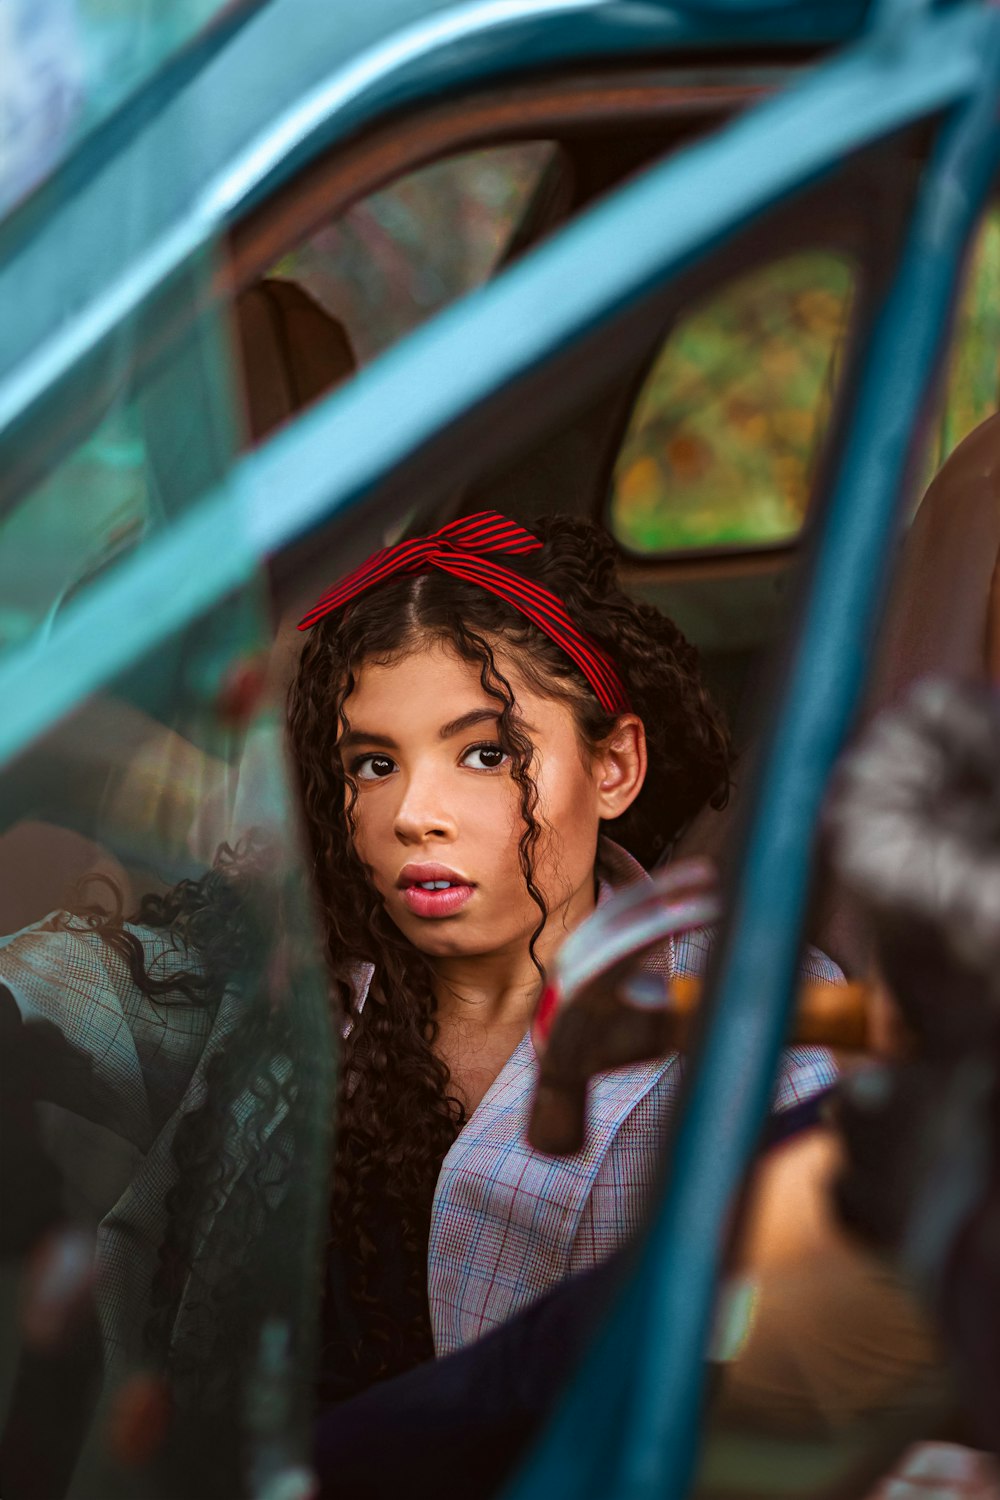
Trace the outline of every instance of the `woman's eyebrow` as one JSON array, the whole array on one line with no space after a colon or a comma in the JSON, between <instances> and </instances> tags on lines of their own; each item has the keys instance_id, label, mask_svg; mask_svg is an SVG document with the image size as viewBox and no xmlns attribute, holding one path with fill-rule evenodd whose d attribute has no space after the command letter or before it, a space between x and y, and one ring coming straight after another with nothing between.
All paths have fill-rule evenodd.
<instances>
[{"instance_id":1,"label":"woman's eyebrow","mask_svg":"<svg viewBox=\"0 0 1000 1500\"><path fill-rule=\"evenodd\" d=\"M478 724L489 721L495 724L499 718L499 709L481 708L469 712L443 725L439 731L439 736L443 741L461 733Z\"/></svg>"},{"instance_id":2,"label":"woman's eyebrow","mask_svg":"<svg viewBox=\"0 0 1000 1500\"><path fill-rule=\"evenodd\" d=\"M364 729L352 728L345 732L339 741L337 748L342 751L352 749L362 744L376 744L385 748L395 750L399 748L396 742L390 736L370 732Z\"/></svg>"}]
</instances>

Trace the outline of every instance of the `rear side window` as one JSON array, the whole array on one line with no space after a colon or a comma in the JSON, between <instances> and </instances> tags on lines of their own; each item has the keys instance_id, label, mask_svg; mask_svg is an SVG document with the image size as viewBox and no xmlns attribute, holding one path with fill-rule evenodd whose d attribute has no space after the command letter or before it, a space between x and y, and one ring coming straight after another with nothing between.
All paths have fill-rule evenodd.
<instances>
[{"instance_id":1,"label":"rear side window","mask_svg":"<svg viewBox=\"0 0 1000 1500\"><path fill-rule=\"evenodd\" d=\"M281 260L272 274L296 281L347 331L357 362L364 364L457 297L486 281L494 273L556 151L554 144L542 141L498 146L457 155L412 172L386 188L359 201Z\"/></svg>"},{"instance_id":2,"label":"rear side window","mask_svg":"<svg viewBox=\"0 0 1000 1500\"><path fill-rule=\"evenodd\" d=\"M1000 409L1000 205L995 204L985 216L973 244L958 306L935 441L928 456L927 480L973 429Z\"/></svg>"},{"instance_id":3,"label":"rear side window","mask_svg":"<svg viewBox=\"0 0 1000 1500\"><path fill-rule=\"evenodd\" d=\"M625 549L639 555L772 545L791 542L800 531L808 505L813 474L832 407L856 278L851 262L839 252L816 250L797 253L760 267L714 292L673 325L638 395L614 471L609 518L610 529Z\"/></svg>"}]
</instances>

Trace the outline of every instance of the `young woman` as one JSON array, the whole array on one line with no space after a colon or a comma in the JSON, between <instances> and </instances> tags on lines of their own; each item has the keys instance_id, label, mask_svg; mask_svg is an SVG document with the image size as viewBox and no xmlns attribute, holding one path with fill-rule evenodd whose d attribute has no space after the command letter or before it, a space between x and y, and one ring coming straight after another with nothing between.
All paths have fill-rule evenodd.
<instances>
[{"instance_id":1,"label":"young woman","mask_svg":"<svg viewBox=\"0 0 1000 1500\"><path fill-rule=\"evenodd\" d=\"M699 681L695 653L672 623L618 588L611 540L591 526L553 517L531 533L489 512L376 557L329 593L302 622L310 633L291 695L290 723L316 880L347 1029L333 1197L333 1274L327 1307L326 1394L345 1395L434 1353L451 1352L503 1322L568 1275L605 1258L637 1228L677 1078L676 1057L621 1071L596 1083L587 1148L580 1158L558 1163L529 1149L524 1134L535 1069L528 1029L544 972L564 936L617 887L639 879L704 802L727 795L728 734ZM790 1055L777 1102L786 1105L833 1078L825 1054ZM669 955L675 971L700 968L707 939L696 933ZM835 974L817 955L813 971Z\"/></svg>"},{"instance_id":2,"label":"young woman","mask_svg":"<svg viewBox=\"0 0 1000 1500\"><path fill-rule=\"evenodd\" d=\"M331 590L302 623L308 633L291 693L289 721L319 915L344 1043L334 1165L320 1395L338 1400L499 1326L570 1274L606 1260L637 1228L679 1076L676 1056L619 1071L595 1082L588 1144L580 1157L558 1162L530 1150L523 1133L535 1069L528 1028L544 974L565 935L620 886L639 880L706 800L727 795L728 736L698 677L695 653L668 619L618 588L612 543L592 526L553 517L530 532L489 512L379 554ZM135 922L61 915L24 932L0 950L0 977L25 1015L48 1019L89 1063L88 1083L54 1060L58 1100L124 1135L138 1153L132 1178L101 1226L99 1286L106 1344L112 1358L152 1341L178 1381L211 1368L241 1335L231 1269L247 1237L287 1245L303 1183L297 1148L313 1060L297 1054L291 1017L300 985L294 941L277 954L261 949L264 851L252 844L202 879L145 902ZM826 1053L789 1051L774 1106L780 1109L833 1081ZM709 937L694 933L658 961L662 973L700 969ZM834 979L836 967L812 953L808 972Z\"/></svg>"}]
</instances>

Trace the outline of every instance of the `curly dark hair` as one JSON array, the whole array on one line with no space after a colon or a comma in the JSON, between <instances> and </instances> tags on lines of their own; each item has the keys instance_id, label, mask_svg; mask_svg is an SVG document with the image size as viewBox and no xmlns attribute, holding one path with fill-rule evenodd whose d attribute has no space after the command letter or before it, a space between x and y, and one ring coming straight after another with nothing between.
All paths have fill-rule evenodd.
<instances>
[{"instance_id":1,"label":"curly dark hair","mask_svg":"<svg viewBox=\"0 0 1000 1500\"><path fill-rule=\"evenodd\" d=\"M433 967L390 920L353 847L355 789L336 749L346 723L344 707L366 663L391 661L420 644L441 640L478 669L483 688L498 704L498 736L521 800L520 866L540 917L529 944L532 958L548 912L533 876L539 834L530 742L518 722L514 692L502 667L514 667L531 688L571 707L582 743L592 749L605 741L617 721L602 708L579 670L546 635L511 606L488 592L440 572L397 577L322 620L309 632L289 696L288 720L322 939L344 1039L330 1208L330 1252L343 1275L355 1337L336 1354L345 1369L337 1394L360 1388L431 1353L426 1303L426 1256L433 1192L443 1159L465 1118L438 1052ZM727 729L700 681L696 651L661 612L626 595L618 584L612 539L589 523L553 516L533 527L544 546L504 564L547 587L563 602L573 621L611 656L646 732L649 762L645 785L630 810L607 830L646 866L655 862L708 799L721 806L728 795L730 749ZM170 1225L159 1258L149 1335L165 1358L206 1195L215 1191L234 1098L264 1057L296 1057L286 999L277 995L262 933L274 933L274 910L262 921L260 850L224 856L210 875L143 902L136 921L172 932L199 961L181 985L190 1000L215 1006L235 977L245 988L247 1021L239 1046L212 1059L204 1103L180 1122L173 1149L179 1177L169 1199ZM172 998L144 973L142 943L118 921L94 918L147 995L164 1005ZM382 1307L377 1286L387 1222L398 1229L391 1310ZM285 1078L258 1092L258 1113L296 1104L297 1084ZM275 1183L269 1168L244 1181L245 1213L234 1220L236 1237L247 1232L255 1182ZM355 1006L360 965L371 967L364 1009ZM305 1116L293 1107L289 1113L302 1139Z\"/></svg>"},{"instance_id":2,"label":"curly dark hair","mask_svg":"<svg viewBox=\"0 0 1000 1500\"><path fill-rule=\"evenodd\" d=\"M441 640L478 668L483 689L499 703L498 734L521 798L520 862L526 886L540 913L530 952L545 925L547 907L533 877L533 856L539 836L530 742L517 724L514 693L497 660L512 664L531 688L570 705L583 743L592 749L607 739L617 720L602 708L582 673L544 633L506 602L474 585L436 572L397 577L320 621L310 632L289 697L289 726L329 963L350 1027L344 1049L331 1214L332 1234L350 1274L355 1304L369 1308L363 1361L382 1343L382 1357L370 1370L375 1377L393 1372L392 1330L380 1325L377 1302L368 1284L377 1256L372 1228L391 1212L401 1226L412 1328L424 1321L427 1241L434 1188L443 1158L464 1121L462 1106L451 1091L448 1069L437 1053L433 968L389 919L353 847L352 817L357 792L336 749L346 723L344 707L366 662L388 663L419 644ZM634 806L608 830L641 862L650 866L709 798L721 806L729 793L729 734L700 681L696 651L661 612L624 594L617 581L614 543L591 524L554 516L534 525L543 548L504 563L548 588L563 602L573 621L612 657L646 732L650 768ZM356 972L363 963L373 969L366 1005L359 1016L352 1011Z\"/></svg>"},{"instance_id":3,"label":"curly dark hair","mask_svg":"<svg viewBox=\"0 0 1000 1500\"><path fill-rule=\"evenodd\" d=\"M155 1245L156 1264L144 1334L147 1358L168 1372L177 1408L214 1423L240 1420L245 1378L258 1354L262 1311L295 1333L294 1362L301 1370L311 1367L314 1281L287 1273L290 1245L299 1271L307 1270L311 1251L319 1271L324 1242L314 1200L325 1192L316 1175L328 1158L335 1053L325 972L314 941L314 912L275 840L250 833L235 849L223 843L206 875L142 897L135 913L125 921L118 885L107 876L90 877L78 894L73 917L95 929L169 1028L174 1007L203 1006L214 1018L228 992L232 1002L231 1034L206 1062L202 1102L180 1116L171 1144L176 1179L165 1195L165 1231ZM156 930L174 961L151 958L142 930ZM211 1223L211 1263L205 1271L197 1250ZM186 1306L185 1337L179 1337L176 1321L182 1298ZM284 1133L268 1128L278 1117L288 1120Z\"/></svg>"}]
</instances>

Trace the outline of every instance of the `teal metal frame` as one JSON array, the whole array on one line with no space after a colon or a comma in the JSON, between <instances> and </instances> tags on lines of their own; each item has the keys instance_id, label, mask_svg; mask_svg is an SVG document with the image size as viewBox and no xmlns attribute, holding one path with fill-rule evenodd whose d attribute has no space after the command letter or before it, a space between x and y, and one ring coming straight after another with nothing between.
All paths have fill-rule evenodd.
<instances>
[{"instance_id":1,"label":"teal metal frame","mask_svg":"<svg viewBox=\"0 0 1000 1500\"><path fill-rule=\"evenodd\" d=\"M74 704L237 583L258 558L278 551L321 521L382 493L391 502L393 480L435 437L480 412L481 426L489 426L488 408L523 378L596 337L699 255L717 247L752 219L814 181L843 157L913 122L958 106L975 94L996 16L978 5L966 5L928 19L890 44L869 36L785 93L770 99L721 132L643 175L488 286L448 309L272 440L234 465L225 485L173 526L156 547L126 557L107 578L68 607L54 623L43 646L30 642L0 662L7 711L0 722L0 766ZM130 620L130 634L106 628L109 620ZM532 414L516 418L526 440ZM9 438L0 431L0 463Z\"/></svg>"},{"instance_id":2,"label":"teal metal frame","mask_svg":"<svg viewBox=\"0 0 1000 1500\"><path fill-rule=\"evenodd\" d=\"M554 65L600 63L615 57L666 57L691 46L707 51L832 45L859 31L868 0L826 0L728 5L637 0L381 0L377 6L331 7L326 0L267 0L248 15L235 15L227 47L203 46L137 96L92 149L86 142L23 208L0 226L0 307L4 315L0 348L0 441L14 440L32 405L57 397L61 383L107 346L239 217L325 149L350 138L394 110ZM139 185L153 183L140 215L134 210Z\"/></svg>"},{"instance_id":3,"label":"teal metal frame","mask_svg":"<svg viewBox=\"0 0 1000 1500\"><path fill-rule=\"evenodd\" d=\"M703 1363L730 1206L752 1156L787 1023L820 797L858 705L901 505L966 246L1000 164L1000 8L964 2L946 7L883 5L879 25L789 90L619 191L484 289L445 312L234 469L225 485L67 608L43 643L0 659L0 764L19 752L72 705L226 593L266 556L337 515L346 523L401 506L417 465L424 477L457 434L487 433L502 409L518 442L531 439L534 414L511 403L520 387L598 349L611 358L613 330L692 261L731 240L748 221L824 176L842 157L921 119L938 121L938 137L895 279L870 334L853 421L836 470L743 839L727 926L717 948L702 1045L693 1061L660 1197L633 1278L539 1450L511 1491L512 1499L643 1500L686 1493L696 1461ZM138 250L115 285L94 284L91 300L64 329L42 331L26 317L0 376L0 404L15 438L18 420L135 314L236 209L303 152L303 137L281 117L257 155L233 157L228 195L185 204ZM81 194L78 213L102 201L98 179ZM702 8L718 27L731 7ZM25 243L14 260L30 266L33 245ZM516 33L489 34L501 51ZM35 273L44 279L48 251L41 251Z\"/></svg>"}]
</instances>

